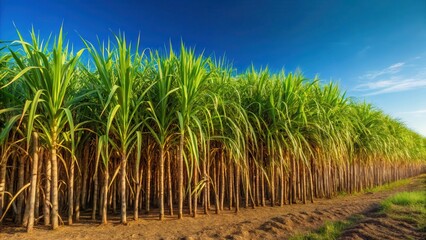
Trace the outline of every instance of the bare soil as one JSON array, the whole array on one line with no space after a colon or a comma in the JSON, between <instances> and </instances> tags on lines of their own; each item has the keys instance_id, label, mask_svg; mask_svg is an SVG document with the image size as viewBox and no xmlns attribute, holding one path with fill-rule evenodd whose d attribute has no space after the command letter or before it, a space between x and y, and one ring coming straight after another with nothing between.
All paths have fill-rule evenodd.
<instances>
[{"instance_id":1,"label":"bare soil","mask_svg":"<svg viewBox=\"0 0 426 240\"><path fill-rule=\"evenodd\" d=\"M422 218L421 213L411 211L406 208L402 208L402 210L393 210L398 212L388 214L382 213L378 207L365 213L363 218L353 226L345 230L339 239L344 240L362 240L364 239L375 240L387 239L390 240L411 239L426 240L426 231L419 231L416 221L410 218L406 218L405 216L416 215L417 218ZM419 183L420 189L426 190L426 177L415 179ZM418 185L411 185L408 191L414 190L410 188Z\"/></svg>"},{"instance_id":2,"label":"bare soil","mask_svg":"<svg viewBox=\"0 0 426 240\"><path fill-rule=\"evenodd\" d=\"M327 221L343 220L354 214L363 214L367 216L360 224L345 232L344 239L406 239L408 235L414 231L407 223L397 222L384 216L374 216L379 202L391 195L401 191L415 191L425 187L424 183L426 178L426 174L411 179L409 184L378 192L336 197L332 199L316 199L315 203L288 205L281 207L259 207L255 209L241 209L240 213L236 214L232 211L224 211L217 215L212 212L209 216L200 213L196 219L188 216L178 221L176 216L168 217L162 222L157 219L157 215L142 215L139 221L130 221L127 227L118 223L118 217L113 217L108 225L100 225L89 220L82 219L82 221L71 226L62 226L57 230L53 231L43 226L36 226L32 233L26 233L24 227L0 226L0 239L52 239L56 240L77 239L190 239L286 239L295 234L303 233L318 228ZM413 239L421 239L422 235L413 235ZM396 234L393 229L398 229Z\"/></svg>"},{"instance_id":3,"label":"bare soil","mask_svg":"<svg viewBox=\"0 0 426 240\"><path fill-rule=\"evenodd\" d=\"M366 217L364 218L354 226L349 228L345 230L342 235L339 239L344 240L361 240L365 239L374 240L380 240L385 239L390 240L413 239L423 240L426 239L426 234L417 230L415 225L413 222L398 220L393 219L385 214L380 214L377 210L367 213Z\"/></svg>"}]
</instances>

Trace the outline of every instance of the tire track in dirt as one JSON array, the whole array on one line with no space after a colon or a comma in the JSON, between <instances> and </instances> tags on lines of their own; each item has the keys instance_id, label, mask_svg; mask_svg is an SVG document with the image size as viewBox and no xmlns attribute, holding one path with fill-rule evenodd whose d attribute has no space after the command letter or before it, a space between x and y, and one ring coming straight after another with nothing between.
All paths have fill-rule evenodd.
<instances>
[{"instance_id":1,"label":"tire track in dirt","mask_svg":"<svg viewBox=\"0 0 426 240\"><path fill-rule=\"evenodd\" d=\"M243 221L219 232L217 229L204 229L191 236L187 237L187 239L266 239L285 239L294 234L301 231L315 228L320 226L326 221L331 221L344 219L354 214L362 212L366 208L368 204L352 204L343 211L337 208L328 209L326 205L322 208L315 208L311 210L289 213L272 217L268 219L263 219L263 221Z\"/></svg>"},{"instance_id":2,"label":"tire track in dirt","mask_svg":"<svg viewBox=\"0 0 426 240\"><path fill-rule=\"evenodd\" d=\"M365 217L358 221L356 225L345 230L339 240L367 239L376 240L386 239L390 240L411 239L415 239L422 240L426 239L426 232L419 232L416 227L415 222L407 220L400 219L396 220L384 213L380 213L380 209L381 208L377 207L371 211L364 214ZM408 212L405 214L419 214L417 213L412 213Z\"/></svg>"},{"instance_id":3,"label":"tire track in dirt","mask_svg":"<svg viewBox=\"0 0 426 240\"><path fill-rule=\"evenodd\" d=\"M385 239L393 240L408 239L426 239L426 234L419 232L412 224L401 221L396 221L392 219L387 216L371 216L371 215L360 221L357 225L348 229L344 231L342 235L339 239L343 240L364 239L378 240Z\"/></svg>"}]
</instances>

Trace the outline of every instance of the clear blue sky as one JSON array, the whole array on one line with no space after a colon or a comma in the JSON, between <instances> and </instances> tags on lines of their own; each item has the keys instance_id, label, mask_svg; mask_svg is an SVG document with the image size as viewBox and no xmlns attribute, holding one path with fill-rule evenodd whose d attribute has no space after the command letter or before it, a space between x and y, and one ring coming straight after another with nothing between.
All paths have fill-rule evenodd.
<instances>
[{"instance_id":1,"label":"clear blue sky","mask_svg":"<svg viewBox=\"0 0 426 240\"><path fill-rule=\"evenodd\" d=\"M210 55L214 53L219 56L225 54L241 72L253 63L257 67L268 65L274 71L284 68L289 72L299 68L309 77L319 75L323 81L336 81L351 96L372 103L392 116L401 119L409 127L426 136L426 0L400 0L318 1L314 0L300 1L280 0L274 1L257 1L245 0L225 1L221 0L201 1L135 1L124 0L116 1L67 0L45 1L0 0L0 40L16 40L16 35L13 23L23 32L28 32L32 26L46 37L51 33L56 34L63 21L68 40L76 47L82 46L79 35L94 42L97 34L101 39L107 39L111 32L124 31L131 40L135 41L140 31L142 47L158 49L168 45L170 39L176 46L182 39L187 45L194 46Z\"/></svg>"}]
</instances>

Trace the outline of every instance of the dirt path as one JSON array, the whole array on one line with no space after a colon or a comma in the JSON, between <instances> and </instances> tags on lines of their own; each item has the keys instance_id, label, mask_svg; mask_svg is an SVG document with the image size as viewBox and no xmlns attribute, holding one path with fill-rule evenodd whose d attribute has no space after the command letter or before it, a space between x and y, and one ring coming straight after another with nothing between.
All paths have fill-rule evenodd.
<instances>
[{"instance_id":1,"label":"dirt path","mask_svg":"<svg viewBox=\"0 0 426 240\"><path fill-rule=\"evenodd\" d=\"M353 196L340 196L333 199L319 199L313 204L302 204L280 207L261 207L254 209L242 209L238 215L229 211L223 212L219 215L211 214L207 216L201 214L196 218L187 217L182 220L176 220L176 218L168 218L163 222L152 219L156 216L142 216L142 220L132 221L126 226L114 223L103 225L84 223L79 223L72 226L62 226L54 232L38 225L31 234L24 233L24 228L0 227L0 239L53 239L57 240L76 239L203 239L285 239L295 233L300 233L318 228L328 220L342 220L353 214L368 212L375 208L381 200L399 191L409 191L421 189L426 175L411 179L409 184L392 189L374 193L361 194Z\"/></svg>"},{"instance_id":2,"label":"dirt path","mask_svg":"<svg viewBox=\"0 0 426 240\"><path fill-rule=\"evenodd\" d=\"M401 216L406 216L416 214L416 217L422 218L421 213L414 213L407 209L400 211L397 215L397 217L381 212L379 207L365 213L363 218L353 226L344 231L339 239L344 240L360 240L364 239L377 240L386 239L390 240L411 239L417 239L422 240L426 239L426 232L418 230L417 222L412 219L401 219ZM421 187L422 191L426 189L426 177L423 177Z\"/></svg>"},{"instance_id":3,"label":"dirt path","mask_svg":"<svg viewBox=\"0 0 426 240\"><path fill-rule=\"evenodd\" d=\"M362 239L377 240L385 239L389 240L414 239L422 240L426 239L426 234L418 231L412 223L399 220L395 220L384 214L379 214L376 210L374 211L368 212L362 220L354 226L350 228L345 230L342 235L339 239L344 240L364 240Z\"/></svg>"}]
</instances>

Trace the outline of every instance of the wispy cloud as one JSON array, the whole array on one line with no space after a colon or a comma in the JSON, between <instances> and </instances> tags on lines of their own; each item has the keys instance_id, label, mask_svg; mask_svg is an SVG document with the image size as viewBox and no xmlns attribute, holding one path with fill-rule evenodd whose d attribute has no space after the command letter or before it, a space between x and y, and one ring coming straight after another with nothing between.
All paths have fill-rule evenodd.
<instances>
[{"instance_id":1,"label":"wispy cloud","mask_svg":"<svg viewBox=\"0 0 426 240\"><path fill-rule=\"evenodd\" d=\"M366 46L357 52L357 56L360 57L362 57L366 55L368 51L372 48L370 45L368 45Z\"/></svg>"},{"instance_id":2,"label":"wispy cloud","mask_svg":"<svg viewBox=\"0 0 426 240\"><path fill-rule=\"evenodd\" d=\"M359 90L370 91L369 93L365 94L366 96L377 95L385 93L398 92L404 91L412 89L422 88L426 87L426 78L424 79L408 79L396 78L392 80L385 80L363 84L361 84L357 87Z\"/></svg>"},{"instance_id":3,"label":"wispy cloud","mask_svg":"<svg viewBox=\"0 0 426 240\"><path fill-rule=\"evenodd\" d=\"M411 114L409 115L416 114L426 114L426 109L419 109L421 110L410 111L404 112L400 112L400 114Z\"/></svg>"},{"instance_id":4,"label":"wispy cloud","mask_svg":"<svg viewBox=\"0 0 426 240\"><path fill-rule=\"evenodd\" d=\"M370 71L360 77L362 79L368 79L372 80L384 75L394 74L399 72L405 64L404 62L399 62L381 70L375 71Z\"/></svg>"},{"instance_id":5,"label":"wispy cloud","mask_svg":"<svg viewBox=\"0 0 426 240\"><path fill-rule=\"evenodd\" d=\"M360 91L365 92L365 96L377 95L386 93L406 91L411 89L426 88L426 68L417 68L413 69L414 63L406 64L406 62L398 62L380 70L368 71L359 77L362 82L357 86L355 88L356 91Z\"/></svg>"}]
</instances>

